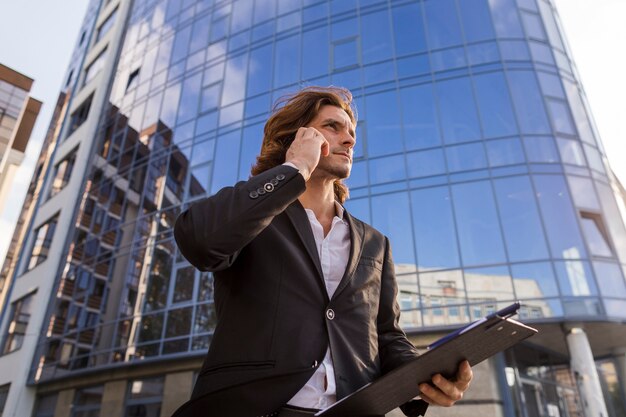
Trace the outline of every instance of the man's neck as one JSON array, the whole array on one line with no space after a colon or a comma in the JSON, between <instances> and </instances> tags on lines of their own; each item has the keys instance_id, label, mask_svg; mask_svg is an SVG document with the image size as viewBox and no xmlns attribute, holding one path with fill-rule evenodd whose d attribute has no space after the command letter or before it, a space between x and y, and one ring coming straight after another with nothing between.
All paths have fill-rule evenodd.
<instances>
[{"instance_id":1,"label":"man's neck","mask_svg":"<svg viewBox=\"0 0 626 417\"><path fill-rule=\"evenodd\" d=\"M306 185L306 191L300 195L298 199L304 208L312 210L318 220L323 227L326 235L330 229L333 219L336 213L335 204L335 199L333 181L328 181L318 180L311 178Z\"/></svg>"}]
</instances>

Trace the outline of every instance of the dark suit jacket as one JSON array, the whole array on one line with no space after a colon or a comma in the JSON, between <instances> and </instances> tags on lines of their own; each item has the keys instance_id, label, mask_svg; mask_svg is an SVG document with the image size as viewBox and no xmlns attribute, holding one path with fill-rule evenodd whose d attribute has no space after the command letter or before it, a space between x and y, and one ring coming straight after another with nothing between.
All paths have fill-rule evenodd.
<instances>
[{"instance_id":1,"label":"dark suit jacket","mask_svg":"<svg viewBox=\"0 0 626 417\"><path fill-rule=\"evenodd\" d=\"M176 220L175 238L183 255L197 268L214 273L217 324L211 344L190 400L176 412L174 416L258 416L270 413L282 407L308 380L322 361L329 345L333 359L338 400L386 372L415 357L417 352L398 325L399 309L396 299L397 287L388 239L373 228L346 213L351 235L351 249L345 274L332 298L328 297L311 227L305 211L297 199L305 190L305 181L295 168L281 165L231 187L226 187L213 196L193 205Z\"/></svg>"}]
</instances>

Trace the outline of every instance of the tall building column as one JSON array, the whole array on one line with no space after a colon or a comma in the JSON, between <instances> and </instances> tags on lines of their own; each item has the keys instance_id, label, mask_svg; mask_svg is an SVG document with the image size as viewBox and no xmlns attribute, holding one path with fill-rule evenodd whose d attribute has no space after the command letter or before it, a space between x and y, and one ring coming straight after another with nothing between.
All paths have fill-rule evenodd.
<instances>
[{"instance_id":1,"label":"tall building column","mask_svg":"<svg viewBox=\"0 0 626 417\"><path fill-rule=\"evenodd\" d=\"M576 380L580 393L585 417L608 417L608 414L601 387L594 359L587 336L583 329L579 327L574 327L569 329L566 339L571 357L571 368L575 375Z\"/></svg>"}]
</instances>

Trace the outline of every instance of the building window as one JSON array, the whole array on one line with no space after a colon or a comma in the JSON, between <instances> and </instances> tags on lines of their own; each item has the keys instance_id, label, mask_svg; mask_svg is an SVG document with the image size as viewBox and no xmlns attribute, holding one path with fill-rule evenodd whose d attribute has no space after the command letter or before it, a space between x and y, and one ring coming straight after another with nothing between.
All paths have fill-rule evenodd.
<instances>
[{"instance_id":1,"label":"building window","mask_svg":"<svg viewBox=\"0 0 626 417\"><path fill-rule=\"evenodd\" d=\"M7 399L10 386L10 384L8 384L0 386L0 416L2 415Z\"/></svg>"},{"instance_id":2,"label":"building window","mask_svg":"<svg viewBox=\"0 0 626 417\"><path fill-rule=\"evenodd\" d=\"M612 257L613 255L609 242L607 230L600 214L590 212L580 211L582 229L587 241L589 249L593 256L606 257Z\"/></svg>"},{"instance_id":3,"label":"building window","mask_svg":"<svg viewBox=\"0 0 626 417\"><path fill-rule=\"evenodd\" d=\"M98 29L96 37L96 43L100 41L109 31L113 26L115 22L117 11L117 7L106 19L100 26Z\"/></svg>"},{"instance_id":4,"label":"building window","mask_svg":"<svg viewBox=\"0 0 626 417\"><path fill-rule=\"evenodd\" d=\"M77 390L74 399L71 417L89 417L98 416L100 413L101 402L104 389L103 385L98 385L84 388Z\"/></svg>"},{"instance_id":5,"label":"building window","mask_svg":"<svg viewBox=\"0 0 626 417\"><path fill-rule=\"evenodd\" d=\"M83 85L85 85L95 78L98 73L102 70L106 61L107 49L105 48L92 62L86 69L84 78Z\"/></svg>"},{"instance_id":6,"label":"building window","mask_svg":"<svg viewBox=\"0 0 626 417\"><path fill-rule=\"evenodd\" d=\"M22 346L31 313L33 299L35 293L32 293L12 303L11 310L11 317L4 343L3 354L6 354L18 350Z\"/></svg>"},{"instance_id":7,"label":"building window","mask_svg":"<svg viewBox=\"0 0 626 417\"><path fill-rule=\"evenodd\" d=\"M159 417L161 412L161 407L164 382L164 377L151 378L132 380L129 385L129 389L126 401L126 406L125 417Z\"/></svg>"},{"instance_id":8,"label":"building window","mask_svg":"<svg viewBox=\"0 0 626 417\"><path fill-rule=\"evenodd\" d=\"M87 119L89 114L91 103L92 103L93 95L91 95L73 112L71 116L69 129L68 136L78 129Z\"/></svg>"},{"instance_id":9,"label":"building window","mask_svg":"<svg viewBox=\"0 0 626 417\"><path fill-rule=\"evenodd\" d=\"M45 395L38 398L36 407L35 412L33 417L54 417L55 411L58 396L58 392L53 394Z\"/></svg>"},{"instance_id":10,"label":"building window","mask_svg":"<svg viewBox=\"0 0 626 417\"><path fill-rule=\"evenodd\" d=\"M73 169L75 163L76 155L76 150L74 150L64 159L59 163L57 165L55 169L55 175L51 187L49 198L51 198L57 194L66 186L70 179Z\"/></svg>"},{"instance_id":11,"label":"building window","mask_svg":"<svg viewBox=\"0 0 626 417\"><path fill-rule=\"evenodd\" d=\"M48 254L51 244L58 219L58 214L35 230L35 236L27 269L29 271L47 259Z\"/></svg>"}]
</instances>

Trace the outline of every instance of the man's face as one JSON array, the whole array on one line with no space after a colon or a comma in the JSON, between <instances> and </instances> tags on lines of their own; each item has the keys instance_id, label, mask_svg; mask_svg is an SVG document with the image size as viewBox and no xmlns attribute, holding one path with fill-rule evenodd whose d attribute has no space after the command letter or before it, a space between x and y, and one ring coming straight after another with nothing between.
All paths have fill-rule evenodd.
<instances>
[{"instance_id":1,"label":"man's face","mask_svg":"<svg viewBox=\"0 0 626 417\"><path fill-rule=\"evenodd\" d=\"M316 117L311 121L307 127L313 127L321 133L329 143L329 155L321 157L317 167L312 174L312 176L318 176L331 177L334 179L346 179L350 174L352 165L353 149L356 141L355 134L355 128L347 113L342 109L338 107L330 105L324 105L320 110Z\"/></svg>"}]
</instances>

